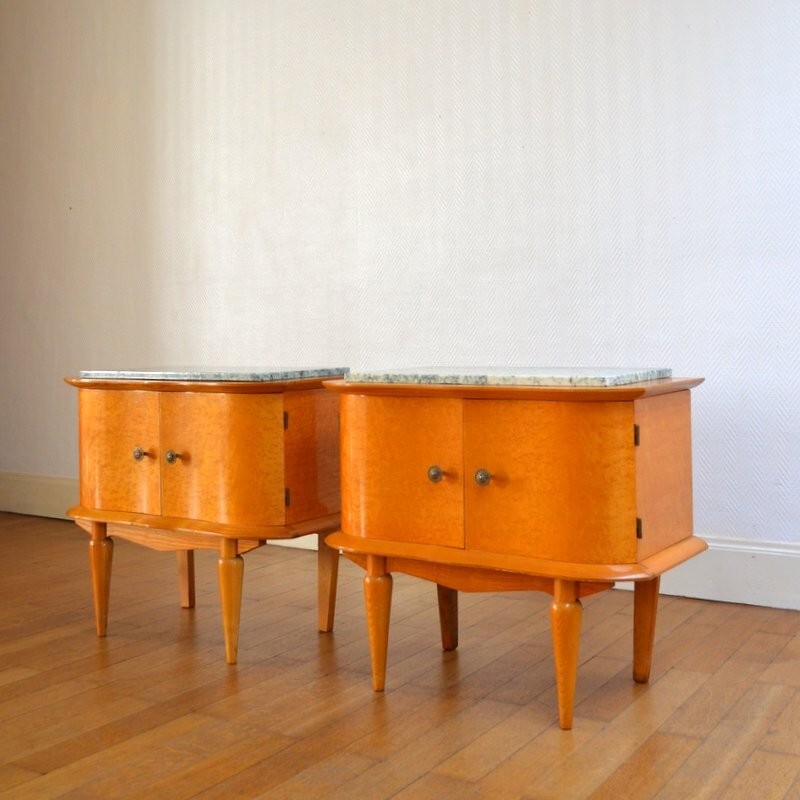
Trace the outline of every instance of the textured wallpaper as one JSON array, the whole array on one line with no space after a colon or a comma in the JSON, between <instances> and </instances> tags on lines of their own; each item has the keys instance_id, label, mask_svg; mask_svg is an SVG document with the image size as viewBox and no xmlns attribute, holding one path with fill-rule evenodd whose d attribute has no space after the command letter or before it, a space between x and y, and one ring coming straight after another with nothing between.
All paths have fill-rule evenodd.
<instances>
[{"instance_id":1,"label":"textured wallpaper","mask_svg":"<svg viewBox=\"0 0 800 800\"><path fill-rule=\"evenodd\" d=\"M67 19L43 13L51 4L16 5L10 23L38 21L60 45L15 67L31 88L27 117L5 136L29 160L23 133L49 114L62 131L43 137L61 160L55 199L42 200L46 171L23 199L42 224L15 231L34 281L61 263L56 283L83 306L80 314L60 316L38 383L68 369L157 364L348 363L355 367L431 365L667 365L678 375L706 377L694 394L696 530L703 535L782 543L800 540L799 228L800 210L800 5L792 0L577 0L237 1L75 3ZM0 469L73 475L71 400L62 393L16 412L12 446L0 454ZM29 455L22 442L44 412L61 420L62 437ZM71 220L47 233L75 196ZM19 281L9 302L16 307L29 284ZM30 96L45 78L53 81L45 98Z\"/></svg>"}]
</instances>

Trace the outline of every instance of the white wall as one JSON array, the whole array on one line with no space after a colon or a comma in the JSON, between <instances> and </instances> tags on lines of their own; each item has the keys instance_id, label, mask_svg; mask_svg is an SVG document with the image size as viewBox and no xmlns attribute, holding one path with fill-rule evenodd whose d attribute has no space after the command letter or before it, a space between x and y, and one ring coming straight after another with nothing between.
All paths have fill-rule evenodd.
<instances>
[{"instance_id":1,"label":"white wall","mask_svg":"<svg viewBox=\"0 0 800 800\"><path fill-rule=\"evenodd\" d=\"M75 399L60 378L81 368L177 364L343 363L358 366L433 364L666 365L680 375L704 375L708 381L695 392L696 531L718 542L756 543L762 552L800 555L800 381L798 369L800 138L800 5L794 0L527 0L4 0L0 5L0 271L0 355L0 475L75 477Z\"/></svg>"}]
</instances>

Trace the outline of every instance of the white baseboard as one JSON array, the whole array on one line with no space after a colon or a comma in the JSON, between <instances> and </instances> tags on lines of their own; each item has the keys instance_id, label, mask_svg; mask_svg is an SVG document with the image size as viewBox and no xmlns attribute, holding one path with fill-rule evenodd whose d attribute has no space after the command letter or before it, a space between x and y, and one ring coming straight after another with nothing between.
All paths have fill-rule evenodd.
<instances>
[{"instance_id":1,"label":"white baseboard","mask_svg":"<svg viewBox=\"0 0 800 800\"><path fill-rule=\"evenodd\" d=\"M661 589L664 594L800 610L800 544L793 543L785 544L704 537L709 545L709 550L663 575ZM78 483L76 479L0 472L0 510L16 513L56 518L66 518L66 509L78 501ZM274 541L274 544L316 550L316 537L308 536L294 540ZM619 588L630 588L632 584L618 583Z\"/></svg>"},{"instance_id":2,"label":"white baseboard","mask_svg":"<svg viewBox=\"0 0 800 800\"><path fill-rule=\"evenodd\" d=\"M67 519L66 511L69 507L77 504L79 495L78 479L4 472L0 472L0 511L53 518Z\"/></svg>"},{"instance_id":3,"label":"white baseboard","mask_svg":"<svg viewBox=\"0 0 800 800\"><path fill-rule=\"evenodd\" d=\"M800 610L800 544L794 543L787 544L703 537L709 545L709 550L662 575L661 592L666 594L737 603Z\"/></svg>"}]
</instances>

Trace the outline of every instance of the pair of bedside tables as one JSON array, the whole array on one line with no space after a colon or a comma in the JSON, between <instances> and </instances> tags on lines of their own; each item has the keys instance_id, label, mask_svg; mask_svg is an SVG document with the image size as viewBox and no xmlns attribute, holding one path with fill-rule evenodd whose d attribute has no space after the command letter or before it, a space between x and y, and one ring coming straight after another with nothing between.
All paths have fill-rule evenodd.
<instances>
[{"instance_id":1,"label":"pair of bedside tables","mask_svg":"<svg viewBox=\"0 0 800 800\"><path fill-rule=\"evenodd\" d=\"M364 585L374 689L384 689L393 572L403 572L436 583L443 649L452 650L458 645L458 591L539 590L552 594L551 620L561 728L571 728L581 622L581 597L611 588L615 581L634 581L634 680L645 683L650 671L660 574L706 548L692 532L690 392L702 379L672 379L668 370L404 370L392 373L350 373L335 369L84 373L67 381L79 389L80 504L68 512L91 535L89 548L97 634L106 635L113 535L159 550L176 550L182 606L194 605L193 549L208 548L219 551L218 572L227 662L236 662L243 573L242 553L276 539L318 535L319 630L332 630L339 551L366 569Z\"/></svg>"}]
</instances>

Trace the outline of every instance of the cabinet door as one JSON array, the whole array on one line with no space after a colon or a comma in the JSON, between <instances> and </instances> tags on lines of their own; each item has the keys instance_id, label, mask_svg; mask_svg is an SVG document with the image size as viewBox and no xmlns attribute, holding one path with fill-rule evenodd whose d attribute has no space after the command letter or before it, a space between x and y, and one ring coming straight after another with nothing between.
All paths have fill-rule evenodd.
<instances>
[{"instance_id":1,"label":"cabinet door","mask_svg":"<svg viewBox=\"0 0 800 800\"><path fill-rule=\"evenodd\" d=\"M352 535L393 541L463 547L462 401L458 399L402 398L345 394L341 397L342 454L342 526L344 531ZM429 476L430 467L438 467L444 472L440 480L432 481Z\"/></svg>"},{"instance_id":2,"label":"cabinet door","mask_svg":"<svg viewBox=\"0 0 800 800\"><path fill-rule=\"evenodd\" d=\"M161 397L162 513L167 516L243 525L283 525L285 517L285 502L283 472L283 410L281 394L249 394L162 392ZM179 455L173 463L167 463L165 456L170 449Z\"/></svg>"},{"instance_id":3,"label":"cabinet door","mask_svg":"<svg viewBox=\"0 0 800 800\"><path fill-rule=\"evenodd\" d=\"M632 403L591 403L548 401L495 401L465 400L465 460L466 544L469 549L530 556L575 563L630 563L636 560L635 474ZM492 474L487 486L478 485L473 477L479 468Z\"/></svg>"},{"instance_id":4,"label":"cabinet door","mask_svg":"<svg viewBox=\"0 0 800 800\"><path fill-rule=\"evenodd\" d=\"M640 445L636 448L637 514L642 520L641 529L642 537L638 543L638 558L643 559L693 534L691 415L690 392L686 390L635 400L635 413L640 432Z\"/></svg>"},{"instance_id":5,"label":"cabinet door","mask_svg":"<svg viewBox=\"0 0 800 800\"><path fill-rule=\"evenodd\" d=\"M289 502L286 508L286 518L287 524L336 513L340 510L339 415L339 397L324 389L309 390L285 392L283 398L285 416L285 483Z\"/></svg>"},{"instance_id":6,"label":"cabinet door","mask_svg":"<svg viewBox=\"0 0 800 800\"><path fill-rule=\"evenodd\" d=\"M158 394L153 392L87 389L80 389L79 397L80 503L87 508L150 514L160 514L160 499L158 429ZM137 447L141 452L140 458L133 457Z\"/></svg>"}]
</instances>

